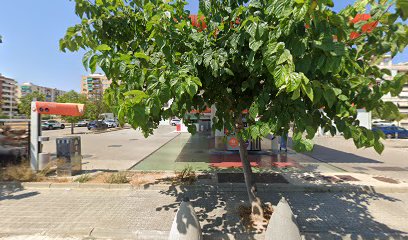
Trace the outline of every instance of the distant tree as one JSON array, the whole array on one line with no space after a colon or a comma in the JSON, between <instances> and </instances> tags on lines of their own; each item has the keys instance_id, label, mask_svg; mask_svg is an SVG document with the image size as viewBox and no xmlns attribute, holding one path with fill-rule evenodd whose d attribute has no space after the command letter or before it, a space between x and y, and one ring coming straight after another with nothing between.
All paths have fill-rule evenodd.
<instances>
[{"instance_id":1,"label":"distant tree","mask_svg":"<svg viewBox=\"0 0 408 240\"><path fill-rule=\"evenodd\" d=\"M87 98L84 94L80 94L74 91L70 91L60 96L58 96L56 101L60 103L76 103L85 104L89 103ZM79 117L71 116L62 116L62 119L70 123L71 123L71 134L74 134L74 124L85 117L87 113L87 106L85 106L85 111L84 116Z\"/></svg>"},{"instance_id":2,"label":"distant tree","mask_svg":"<svg viewBox=\"0 0 408 240\"><path fill-rule=\"evenodd\" d=\"M357 147L373 147L379 153L383 152L382 133L359 126L357 118L357 109L365 107L368 111L385 106L380 97L386 94L398 95L407 80L408 75L400 74L378 86L376 81L390 75L389 71L380 69L372 64L373 57L389 53L394 56L408 45L408 26L404 22L408 17L407 0L360 0L338 12L333 10L333 0L228 0L200 0L200 15L193 17L185 8L187 0L166 1L146 0L114 0L98 1L76 0L76 13L81 19L80 23L68 29L65 37L60 42L60 49L74 51L81 49L89 50L83 57L84 66L94 72L99 66L113 82L108 92L112 105L116 106L118 117L121 122L127 121L134 128L140 128L147 137L158 126L161 119L176 116L183 119L192 109L202 110L211 105L218 107L213 123L213 130L225 128L239 138L240 154L249 199L254 214L262 212L245 143L248 139L262 137L272 133L276 135L286 135L292 123L294 148L298 151L312 150L312 139L319 127L333 134L340 130L346 139L352 138ZM194 133L197 128L187 120L188 130ZM170 99L174 100L169 108L163 107ZM243 117L249 124L244 128ZM247 109L249 114L243 116Z\"/></svg>"},{"instance_id":3,"label":"distant tree","mask_svg":"<svg viewBox=\"0 0 408 240\"><path fill-rule=\"evenodd\" d=\"M110 110L107 104L102 100L88 100L86 104L86 108L84 118L89 119L98 119L101 114L103 113L110 112Z\"/></svg>"},{"instance_id":4,"label":"distant tree","mask_svg":"<svg viewBox=\"0 0 408 240\"><path fill-rule=\"evenodd\" d=\"M42 93L35 91L31 93L29 93L27 94L20 99L20 103L18 105L18 109L19 113L23 114L28 118L30 118L31 114L31 102L35 99L38 101L45 101L45 95Z\"/></svg>"}]
</instances>

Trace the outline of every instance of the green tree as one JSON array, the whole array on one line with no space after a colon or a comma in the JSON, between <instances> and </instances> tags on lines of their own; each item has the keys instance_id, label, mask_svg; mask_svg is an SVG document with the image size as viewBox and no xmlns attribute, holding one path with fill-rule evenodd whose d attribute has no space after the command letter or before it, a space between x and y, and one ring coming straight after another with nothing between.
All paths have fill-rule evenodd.
<instances>
[{"instance_id":1,"label":"green tree","mask_svg":"<svg viewBox=\"0 0 408 240\"><path fill-rule=\"evenodd\" d=\"M87 104L88 101L86 96L82 94L80 94L72 90L60 96L58 96L56 101L60 103L74 103ZM62 119L70 123L71 123L71 134L74 134L74 124L85 117L87 113L87 105L85 105L85 111L84 116L77 117L75 116L62 116Z\"/></svg>"},{"instance_id":2,"label":"green tree","mask_svg":"<svg viewBox=\"0 0 408 240\"><path fill-rule=\"evenodd\" d=\"M101 114L103 113L110 112L110 110L107 104L102 100L98 100L100 99L92 101L93 100L89 100L86 105L85 118L90 119L98 119Z\"/></svg>"},{"instance_id":3,"label":"green tree","mask_svg":"<svg viewBox=\"0 0 408 240\"><path fill-rule=\"evenodd\" d=\"M292 122L294 149L298 151L312 150L313 145L311 140L319 127L334 134L337 128L346 139L352 138L357 148L373 146L380 154L384 147L380 140L384 135L359 126L357 118L357 108L376 109L385 105L380 97L390 92L393 96L399 93L408 76L400 74L378 86L375 82L391 72L382 70L372 64L373 58L390 52L394 56L406 47L408 40L408 28L404 22L396 19L406 20L408 16L407 0L386 1L361 0L337 13L333 11L333 0L289 0L285 1L269 0L234 0L230 1L200 0L200 15L191 22L185 0L163 1L110 0L102 1L76 0L76 14L82 19L81 23L69 28L60 43L61 50L77 51L81 48L89 50L83 57L84 66L94 72L98 65L113 82L106 95L116 110L120 121L126 121L135 128L139 128L148 136L158 126L160 119L175 116L182 118L193 109L203 109L213 104L218 108L212 129L225 127L239 136L241 159L250 202L254 213L261 213L260 201L256 196L256 188L244 143L245 139L261 137L271 133L279 135L286 134ZM247 108L250 112L246 117L250 127L243 129L243 112ZM164 110L163 105L173 98L170 108ZM195 132L195 127L186 121L191 132Z\"/></svg>"},{"instance_id":4,"label":"green tree","mask_svg":"<svg viewBox=\"0 0 408 240\"><path fill-rule=\"evenodd\" d=\"M27 94L20 99L20 103L18 105L18 109L20 113L25 115L28 118L30 118L31 114L31 102L35 99L38 101L45 101L45 96L44 94L37 91L33 91L35 92L29 93Z\"/></svg>"}]
</instances>

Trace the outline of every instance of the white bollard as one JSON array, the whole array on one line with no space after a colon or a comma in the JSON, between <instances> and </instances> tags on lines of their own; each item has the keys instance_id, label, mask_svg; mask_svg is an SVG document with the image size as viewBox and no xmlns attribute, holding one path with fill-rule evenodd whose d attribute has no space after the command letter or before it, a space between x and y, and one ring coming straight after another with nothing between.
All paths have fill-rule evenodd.
<instances>
[{"instance_id":1,"label":"white bollard","mask_svg":"<svg viewBox=\"0 0 408 240\"><path fill-rule=\"evenodd\" d=\"M50 161L50 154L48 153L39 153L39 169L40 171L44 169Z\"/></svg>"},{"instance_id":2,"label":"white bollard","mask_svg":"<svg viewBox=\"0 0 408 240\"><path fill-rule=\"evenodd\" d=\"M188 198L185 198L181 203L179 208L174 219L171 230L169 236L168 240L202 240L202 234L200 225L197 217L193 207Z\"/></svg>"},{"instance_id":3,"label":"white bollard","mask_svg":"<svg viewBox=\"0 0 408 240\"><path fill-rule=\"evenodd\" d=\"M275 137L271 140L272 142L272 144L271 149L273 153L275 153L279 152L279 136L273 136Z\"/></svg>"},{"instance_id":4,"label":"white bollard","mask_svg":"<svg viewBox=\"0 0 408 240\"><path fill-rule=\"evenodd\" d=\"M267 229L265 233L265 240L301 240L301 235L294 216L292 211L290 207L285 198L282 198L278 204L274 209L274 211L268 224Z\"/></svg>"}]
</instances>

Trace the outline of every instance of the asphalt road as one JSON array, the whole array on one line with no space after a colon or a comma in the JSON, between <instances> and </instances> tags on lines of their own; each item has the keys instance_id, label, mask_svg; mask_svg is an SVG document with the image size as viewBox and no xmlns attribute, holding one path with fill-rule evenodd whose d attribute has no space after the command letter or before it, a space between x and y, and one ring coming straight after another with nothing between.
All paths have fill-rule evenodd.
<instances>
[{"instance_id":1,"label":"asphalt road","mask_svg":"<svg viewBox=\"0 0 408 240\"><path fill-rule=\"evenodd\" d=\"M314 149L311 153L305 153L309 156L350 172L357 172L390 177L408 181L408 139L399 139L385 140L384 142L385 148L382 154L377 154L373 148L365 148L357 149L352 140L346 140L342 137L338 136L334 137L317 137L313 140L315 144Z\"/></svg>"},{"instance_id":2,"label":"asphalt road","mask_svg":"<svg viewBox=\"0 0 408 240\"><path fill-rule=\"evenodd\" d=\"M153 134L146 139L140 131L131 129L123 129L115 131L95 134L96 133L84 134L90 132L85 128L76 128L76 134L73 136L80 136L82 149L83 165L83 170L125 170L130 168L134 165L159 148L177 135L174 131L174 127L168 126L159 126ZM43 152L48 152L55 156L56 152L56 137L70 136L70 129L64 129L62 130L53 130L43 131L43 136L50 136L50 141L46 142L43 147Z\"/></svg>"}]
</instances>

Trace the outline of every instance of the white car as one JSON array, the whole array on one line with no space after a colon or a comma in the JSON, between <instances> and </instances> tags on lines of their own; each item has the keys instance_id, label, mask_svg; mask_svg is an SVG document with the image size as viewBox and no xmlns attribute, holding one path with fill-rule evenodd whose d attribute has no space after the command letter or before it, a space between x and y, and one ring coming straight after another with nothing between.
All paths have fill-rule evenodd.
<instances>
[{"instance_id":1,"label":"white car","mask_svg":"<svg viewBox=\"0 0 408 240\"><path fill-rule=\"evenodd\" d=\"M54 129L61 128L59 129L64 129L65 127L65 125L55 120L50 120L42 122L42 129L52 130Z\"/></svg>"},{"instance_id":2,"label":"white car","mask_svg":"<svg viewBox=\"0 0 408 240\"><path fill-rule=\"evenodd\" d=\"M180 124L181 120L179 119L173 119L170 121L170 125L175 126L178 124Z\"/></svg>"},{"instance_id":3,"label":"white car","mask_svg":"<svg viewBox=\"0 0 408 240\"><path fill-rule=\"evenodd\" d=\"M383 120L373 120L372 123L373 126L396 126L395 123Z\"/></svg>"},{"instance_id":4,"label":"white car","mask_svg":"<svg viewBox=\"0 0 408 240\"><path fill-rule=\"evenodd\" d=\"M108 119L110 120L104 120L104 122L108 127L109 128L115 128L119 126L117 125L119 125L117 121L112 119Z\"/></svg>"}]
</instances>

